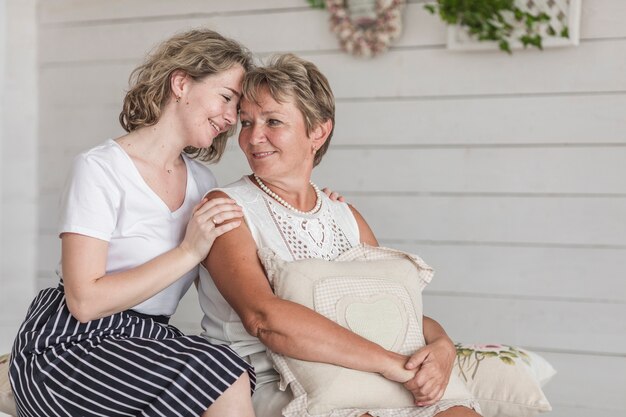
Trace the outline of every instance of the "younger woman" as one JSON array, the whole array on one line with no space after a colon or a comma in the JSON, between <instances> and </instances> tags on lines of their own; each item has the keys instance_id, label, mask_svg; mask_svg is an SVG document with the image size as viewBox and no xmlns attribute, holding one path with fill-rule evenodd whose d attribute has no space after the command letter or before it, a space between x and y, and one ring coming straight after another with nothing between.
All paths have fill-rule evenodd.
<instances>
[{"instance_id":1,"label":"younger woman","mask_svg":"<svg viewBox=\"0 0 626 417\"><path fill-rule=\"evenodd\" d=\"M241 209L230 199L201 200L204 193L217 185L210 170L194 159L219 160L236 120L243 74L251 65L250 55L237 43L209 30L195 30L167 39L134 73L119 119L128 134L114 140L109 140L77 157L64 193L60 229L62 252L59 286L41 291L31 305L13 348L10 374L19 416L253 416L249 390L254 386L253 368L226 346L212 344L198 336L185 336L167 322L198 273L197 264L205 258L216 238L240 225Z\"/></svg>"}]
</instances>

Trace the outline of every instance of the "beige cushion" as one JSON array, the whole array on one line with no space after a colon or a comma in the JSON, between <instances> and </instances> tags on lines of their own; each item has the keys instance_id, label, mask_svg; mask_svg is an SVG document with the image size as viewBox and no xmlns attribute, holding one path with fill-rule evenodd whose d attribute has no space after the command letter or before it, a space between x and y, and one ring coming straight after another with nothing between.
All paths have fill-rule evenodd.
<instances>
[{"instance_id":1,"label":"beige cushion","mask_svg":"<svg viewBox=\"0 0 626 417\"><path fill-rule=\"evenodd\" d=\"M453 372L457 374L466 384L472 393L479 401L484 417L530 417L542 412L550 411L551 407L541 388L555 373L554 369L541 355L512 346L498 344L482 345L463 344L457 343L457 358Z\"/></svg>"},{"instance_id":2,"label":"beige cushion","mask_svg":"<svg viewBox=\"0 0 626 417\"><path fill-rule=\"evenodd\" d=\"M425 345L422 330L422 291L432 276L432 270L419 257L390 249L361 246L344 253L337 261L310 259L286 263L267 249L258 252L277 296L306 306L360 335L398 353L409 355ZM413 406L412 396L401 384L392 382L377 374L357 371L333 365L298 360L269 352L281 377L281 388L290 385L295 398L283 411L285 416L329 415L338 416L359 415L367 411L377 416L420 415L420 408ZM471 404L471 395L460 380L453 377L445 398L449 400L460 399L463 405ZM411 414L398 409L411 407ZM449 406L458 405L459 401L450 402Z\"/></svg>"},{"instance_id":3,"label":"beige cushion","mask_svg":"<svg viewBox=\"0 0 626 417\"><path fill-rule=\"evenodd\" d=\"M15 416L17 415L15 402L9 379L9 362L10 354L0 355L0 412Z\"/></svg>"}]
</instances>

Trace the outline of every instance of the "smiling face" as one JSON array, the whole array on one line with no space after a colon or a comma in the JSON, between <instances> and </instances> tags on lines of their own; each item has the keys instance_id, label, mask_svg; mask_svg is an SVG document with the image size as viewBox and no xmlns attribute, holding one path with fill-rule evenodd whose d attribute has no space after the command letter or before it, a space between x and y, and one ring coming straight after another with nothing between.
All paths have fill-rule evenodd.
<instances>
[{"instance_id":1,"label":"smiling face","mask_svg":"<svg viewBox=\"0 0 626 417\"><path fill-rule=\"evenodd\" d=\"M236 65L226 71L197 80L193 80L188 76L180 75L178 79L174 77L173 81L175 85L174 92L178 91L179 101L173 103L179 117L182 134L186 142L186 146L192 146L198 148L208 148L212 143L214 138L221 133L228 131L230 127L236 124L238 106L241 95L241 85L244 74L243 67Z\"/></svg>"},{"instance_id":2,"label":"smiling face","mask_svg":"<svg viewBox=\"0 0 626 417\"><path fill-rule=\"evenodd\" d=\"M240 117L242 126L239 136L239 145L246 157L253 172L266 181L283 181L289 178L308 180L312 171L315 148L319 146L316 134L319 129L314 129L310 136L307 132L303 115L296 106L292 97L288 97L284 102L278 102L272 97L267 88L262 88L257 97L258 103L243 99L241 105Z\"/></svg>"}]
</instances>

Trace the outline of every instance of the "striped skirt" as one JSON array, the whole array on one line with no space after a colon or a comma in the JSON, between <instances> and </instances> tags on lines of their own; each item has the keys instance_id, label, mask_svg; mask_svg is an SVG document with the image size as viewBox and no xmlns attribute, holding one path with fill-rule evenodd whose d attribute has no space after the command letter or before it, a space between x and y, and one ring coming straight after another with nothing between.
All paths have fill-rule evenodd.
<instances>
[{"instance_id":1,"label":"striped skirt","mask_svg":"<svg viewBox=\"0 0 626 417\"><path fill-rule=\"evenodd\" d=\"M177 329L158 317L146 316L131 312L123 312L86 323L79 323L67 309L62 285L40 291L31 305L13 346L10 377L15 396L19 416L45 417L52 416L199 416L231 385L247 370L253 390L255 378L252 367L226 346L211 344L200 336L185 336Z\"/></svg>"}]
</instances>

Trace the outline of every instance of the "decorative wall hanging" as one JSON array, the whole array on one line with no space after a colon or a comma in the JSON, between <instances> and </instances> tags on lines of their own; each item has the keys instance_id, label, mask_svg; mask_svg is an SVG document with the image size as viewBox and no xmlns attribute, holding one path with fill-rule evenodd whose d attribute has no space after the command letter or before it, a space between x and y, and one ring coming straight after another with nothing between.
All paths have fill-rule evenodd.
<instances>
[{"instance_id":1,"label":"decorative wall hanging","mask_svg":"<svg viewBox=\"0 0 626 417\"><path fill-rule=\"evenodd\" d=\"M369 58L384 52L389 48L390 44L398 38L402 30L402 13L406 0L326 0L326 6L329 10L331 30L337 35L342 49L347 52L359 57ZM308 0L313 7L323 7L323 3L318 0Z\"/></svg>"},{"instance_id":2,"label":"decorative wall hanging","mask_svg":"<svg viewBox=\"0 0 626 417\"><path fill-rule=\"evenodd\" d=\"M425 6L431 13L438 13L444 22L449 23L447 45L449 49L462 50L481 50L498 48L509 53L514 49L531 46L537 48L572 45L579 45L579 35L581 0L473 0L469 1L447 0L438 0Z\"/></svg>"}]
</instances>

